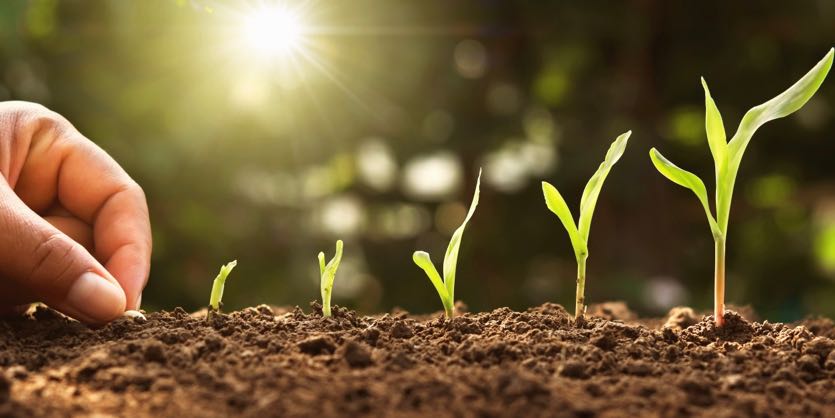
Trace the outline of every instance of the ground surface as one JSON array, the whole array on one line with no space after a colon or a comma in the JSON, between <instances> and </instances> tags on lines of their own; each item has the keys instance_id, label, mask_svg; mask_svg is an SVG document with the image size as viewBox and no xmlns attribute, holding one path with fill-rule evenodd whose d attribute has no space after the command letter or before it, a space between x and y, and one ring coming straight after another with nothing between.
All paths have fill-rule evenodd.
<instances>
[{"instance_id":1,"label":"ground surface","mask_svg":"<svg viewBox=\"0 0 835 418\"><path fill-rule=\"evenodd\" d=\"M263 306L218 317L211 321L179 310L149 314L146 322L126 318L94 331L42 308L26 319L0 320L0 417L55 416L211 417L220 416L305 416L608 417L727 417L746 416L835 417L835 328L829 319L809 320L802 326L749 322L734 314L728 314L728 326L719 333L708 318L696 318L682 310L663 327L664 320L636 322L626 310L597 308L597 313L620 322L594 317L576 324L563 307L548 304L522 312L500 309L483 313L462 315L453 320L393 314L364 318L340 308L330 320L301 310L283 311Z\"/></svg>"}]
</instances>

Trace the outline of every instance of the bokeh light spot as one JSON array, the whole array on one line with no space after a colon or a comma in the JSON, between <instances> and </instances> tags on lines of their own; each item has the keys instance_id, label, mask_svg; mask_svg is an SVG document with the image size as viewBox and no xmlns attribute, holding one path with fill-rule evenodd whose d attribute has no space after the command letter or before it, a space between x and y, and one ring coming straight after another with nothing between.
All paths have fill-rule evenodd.
<instances>
[{"instance_id":1,"label":"bokeh light spot","mask_svg":"<svg viewBox=\"0 0 835 418\"><path fill-rule=\"evenodd\" d=\"M454 60L457 71L463 77L473 79L481 78L486 72L487 64L487 53L483 44L475 40L469 39L461 42L455 47L454 54Z\"/></svg>"},{"instance_id":2,"label":"bokeh light spot","mask_svg":"<svg viewBox=\"0 0 835 418\"><path fill-rule=\"evenodd\" d=\"M405 193L417 199L428 200L442 199L451 195L460 186L462 175L462 169L461 164L457 157L451 152L442 152L413 159L404 167L403 180L403 186Z\"/></svg>"}]
</instances>

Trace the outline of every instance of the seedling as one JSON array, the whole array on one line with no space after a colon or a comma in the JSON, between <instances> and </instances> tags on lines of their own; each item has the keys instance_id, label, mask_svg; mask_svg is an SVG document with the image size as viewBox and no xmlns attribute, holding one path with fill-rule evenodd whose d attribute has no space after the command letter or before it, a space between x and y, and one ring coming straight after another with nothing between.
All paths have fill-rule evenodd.
<instances>
[{"instance_id":1,"label":"seedling","mask_svg":"<svg viewBox=\"0 0 835 418\"><path fill-rule=\"evenodd\" d=\"M441 300L447 318L452 318L454 315L454 291L456 276L456 266L463 233L467 224L473 215L478 203L479 197L481 170L479 173L473 197L469 210L462 224L457 228L452 237L445 254L443 266L444 278L442 280L428 253L423 251L416 251L413 255L413 260L417 266L424 270L437 292Z\"/></svg>"},{"instance_id":2,"label":"seedling","mask_svg":"<svg viewBox=\"0 0 835 418\"><path fill-rule=\"evenodd\" d=\"M585 309L584 295L586 274L586 263L588 256L588 239L591 222L596 203L604 182L610 170L624 153L631 131L627 131L616 138L610 147L603 162L587 183L583 192L580 205L579 228L575 222L571 213L564 199L555 187L548 182L542 181L542 187L547 207L558 217L567 231L574 251L578 267L575 306L575 319L583 316Z\"/></svg>"},{"instance_id":3,"label":"seedling","mask_svg":"<svg viewBox=\"0 0 835 418\"><path fill-rule=\"evenodd\" d=\"M704 79L701 80L705 96L707 141L715 164L716 187L715 202L716 217L714 218L708 201L706 187L699 177L678 167L663 156L653 147L650 151L650 157L657 170L674 183L692 190L703 206L715 243L715 262L714 317L717 326L724 326L725 257L730 207L736 178L743 153L756 130L766 122L787 116L800 109L816 92L830 70L833 60L833 48L824 58L797 82L781 94L766 102L750 109L743 117L736 132L730 141L726 141L726 136L721 116Z\"/></svg>"},{"instance_id":4,"label":"seedling","mask_svg":"<svg viewBox=\"0 0 835 418\"><path fill-rule=\"evenodd\" d=\"M221 267L219 273L216 277L213 282L210 298L208 316L209 317L219 312L222 305L222 299L226 280L228 276L237 264L236 260Z\"/></svg>"},{"instance_id":5,"label":"seedling","mask_svg":"<svg viewBox=\"0 0 835 418\"><path fill-rule=\"evenodd\" d=\"M336 240L336 252L334 257L326 265L324 252L318 253L318 258L320 269L320 286L322 301L322 311L324 317L331 317L331 296L336 272L342 259L343 247L343 240Z\"/></svg>"}]
</instances>

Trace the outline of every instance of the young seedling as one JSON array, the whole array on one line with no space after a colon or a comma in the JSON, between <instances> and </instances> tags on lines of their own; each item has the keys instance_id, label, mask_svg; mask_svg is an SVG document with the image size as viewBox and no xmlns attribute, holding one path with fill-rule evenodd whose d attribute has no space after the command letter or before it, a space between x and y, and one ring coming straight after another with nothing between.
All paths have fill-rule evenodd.
<instances>
[{"instance_id":1,"label":"young seedling","mask_svg":"<svg viewBox=\"0 0 835 418\"><path fill-rule=\"evenodd\" d=\"M221 267L219 273L216 277L213 282L210 298L209 307L207 318L211 318L215 314L219 312L222 305L222 299L226 280L228 276L237 264L236 260Z\"/></svg>"},{"instance_id":2,"label":"young seedling","mask_svg":"<svg viewBox=\"0 0 835 418\"><path fill-rule=\"evenodd\" d=\"M586 263L588 256L588 240L591 222L596 203L604 182L610 170L624 153L631 131L627 131L616 138L610 147L603 162L587 183L583 192L580 205L579 228L575 222L571 213L564 199L555 187L548 182L542 181L542 187L547 207L558 217L568 233L575 255L578 268L575 307L575 319L583 316L585 309L584 293L586 274Z\"/></svg>"},{"instance_id":3,"label":"young seedling","mask_svg":"<svg viewBox=\"0 0 835 418\"><path fill-rule=\"evenodd\" d=\"M454 315L454 289L455 285L457 261L462 238L465 227L473 215L479 200L481 170L479 173L473 197L469 210L462 224L454 233L451 239L445 254L443 266L444 275L442 280L431 259L429 253L422 251L415 251L413 255L413 260L417 266L421 268L427 275L437 292L441 300L447 318L452 318Z\"/></svg>"},{"instance_id":4,"label":"young seedling","mask_svg":"<svg viewBox=\"0 0 835 418\"><path fill-rule=\"evenodd\" d=\"M323 251L318 254L318 258L320 269L320 286L322 301L322 311L324 317L331 317L331 296L336 273L342 258L343 248L343 240L336 240L336 251L335 256L325 265L325 255Z\"/></svg>"},{"instance_id":5,"label":"young seedling","mask_svg":"<svg viewBox=\"0 0 835 418\"><path fill-rule=\"evenodd\" d=\"M833 48L824 58L797 82L781 94L766 102L750 109L743 117L736 132L730 141L726 141L726 135L721 116L704 79L701 80L705 96L706 116L705 124L709 148L714 159L716 183L715 204L716 218L712 214L705 185L699 177L678 167L663 156L653 147L650 151L651 160L660 173L676 184L692 190L703 206L715 243L715 265L714 312L715 322L718 327L724 326L725 257L729 215L734 187L742 156L755 131L766 122L787 116L801 108L815 93L827 75L833 62Z\"/></svg>"}]
</instances>

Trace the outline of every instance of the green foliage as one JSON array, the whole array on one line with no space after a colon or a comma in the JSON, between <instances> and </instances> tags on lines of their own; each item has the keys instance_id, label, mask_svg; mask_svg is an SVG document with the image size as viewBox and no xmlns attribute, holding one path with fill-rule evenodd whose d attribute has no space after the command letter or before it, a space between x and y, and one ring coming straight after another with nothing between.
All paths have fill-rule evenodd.
<instances>
[{"instance_id":1,"label":"green foliage","mask_svg":"<svg viewBox=\"0 0 835 418\"><path fill-rule=\"evenodd\" d=\"M428 253L423 251L416 251L413 255L413 260L417 266L421 268L426 274L438 293L443 305L447 319L454 317L454 291L456 276L456 270L459 251L464 231L467 224L473 215L479 201L481 170L479 173L473 197L469 210L462 224L457 228L452 237L446 251L443 266L444 275L442 280L440 275L436 269Z\"/></svg>"},{"instance_id":2,"label":"green foliage","mask_svg":"<svg viewBox=\"0 0 835 418\"><path fill-rule=\"evenodd\" d=\"M704 182L695 175L678 167L663 156L654 147L650 151L650 157L657 170L670 180L694 192L704 208L710 228L717 246L716 275L716 322L721 326L724 307L724 248L727 237L728 223L732 197L736 179L743 154L755 131L768 121L788 116L801 108L816 92L832 67L834 49L830 49L826 56L797 82L782 93L767 102L752 108L744 115L735 135L727 142L721 115L711 95L705 80L701 80L704 91L706 112L705 125L709 147L714 160L716 181L715 218L711 211Z\"/></svg>"},{"instance_id":3,"label":"green foliage","mask_svg":"<svg viewBox=\"0 0 835 418\"><path fill-rule=\"evenodd\" d=\"M325 265L325 255L322 251L318 254L318 258L320 270L320 286L322 301L322 311L324 317L331 317L331 296L336 273L342 258L343 250L343 240L336 240L336 251L334 257Z\"/></svg>"},{"instance_id":4,"label":"green foliage","mask_svg":"<svg viewBox=\"0 0 835 418\"><path fill-rule=\"evenodd\" d=\"M210 312L218 312L222 304L222 299L225 286L225 282L228 276L237 264L237 260L234 261L222 266L219 273L214 280L211 292L209 305L210 309Z\"/></svg>"},{"instance_id":5,"label":"green foliage","mask_svg":"<svg viewBox=\"0 0 835 418\"><path fill-rule=\"evenodd\" d=\"M542 181L542 187L547 207L558 217L567 231L574 250L578 265L577 290L575 312L575 318L583 315L584 307L585 265L588 255L588 241L593 213L604 182L611 169L624 153L631 131L629 131L617 137L610 147L603 162L587 183L582 195L580 206L580 215L577 225L564 199L556 188L548 182Z\"/></svg>"}]
</instances>

